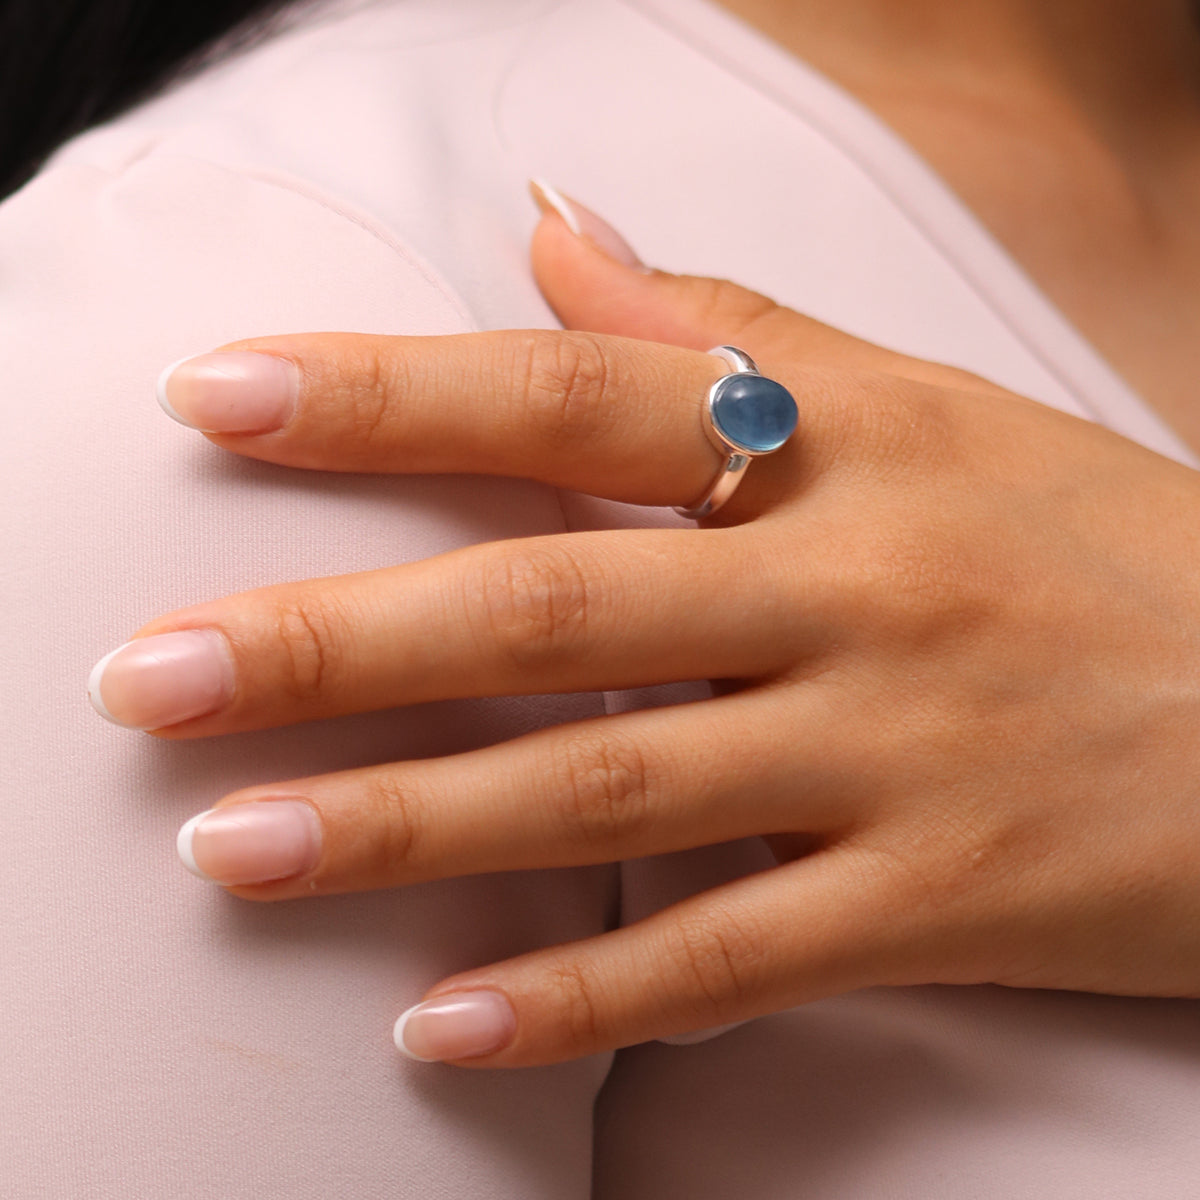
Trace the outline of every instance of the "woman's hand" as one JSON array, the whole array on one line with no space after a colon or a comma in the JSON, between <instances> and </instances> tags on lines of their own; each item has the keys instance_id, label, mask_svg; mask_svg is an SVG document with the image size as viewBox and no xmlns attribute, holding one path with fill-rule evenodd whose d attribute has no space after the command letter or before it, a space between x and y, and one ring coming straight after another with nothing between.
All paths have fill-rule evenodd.
<instances>
[{"instance_id":1,"label":"woman's hand","mask_svg":"<svg viewBox=\"0 0 1200 1200\"><path fill-rule=\"evenodd\" d=\"M567 327L594 332L511 332L437 338L300 335L237 344L234 357L179 368L167 389L173 406L234 452L296 467L377 472L481 472L521 476L638 504L688 504L704 492L722 462L701 429L701 399L725 366L702 351L720 342L742 346L799 398L801 429L779 453L752 464L738 493L704 528L575 533L484 545L393 569L267 588L173 613L148 625L95 676L95 695L113 718L173 738L198 737L452 697L625 688L701 677L720 681L715 699L557 727L473 753L264 785L226 796L182 841L200 868L244 898L270 900L390 886L470 873L604 862L766 834L780 865L689 899L632 926L467 972L435 986L403 1030L411 1053L491 1068L544 1063L742 1019L869 984L985 983L1160 996L1200 994L1200 476L1129 442L964 374L866 345L727 283L642 272L587 212L574 209L584 241L551 212L534 237L537 278Z\"/></svg>"}]
</instances>

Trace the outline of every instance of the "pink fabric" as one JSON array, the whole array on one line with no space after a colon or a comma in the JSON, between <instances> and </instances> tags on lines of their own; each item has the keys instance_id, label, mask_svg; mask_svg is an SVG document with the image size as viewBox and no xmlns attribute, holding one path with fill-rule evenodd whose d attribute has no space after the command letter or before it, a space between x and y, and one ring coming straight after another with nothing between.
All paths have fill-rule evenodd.
<instances>
[{"instance_id":1,"label":"pink fabric","mask_svg":"<svg viewBox=\"0 0 1200 1200\"><path fill-rule=\"evenodd\" d=\"M504 875L272 907L247 905L193 880L174 858L177 825L243 783L478 746L536 726L679 694L508 700L438 705L200 743L166 745L100 722L83 695L88 667L151 616L195 600L281 580L369 569L486 539L670 518L511 481L311 475L230 458L169 421L154 404L153 381L165 363L237 337L310 328L425 333L554 324L525 267L533 213L523 180L541 174L611 218L649 263L732 277L869 338L972 369L1190 461L1187 452L1063 320L939 182L857 104L702 0L384 0L335 6L63 150L37 180L0 208L0 359L4 365L1 661L6 692L1 959L0 1195L177 1198L589 1197L607 1200L659 1197L1179 1197L1200 1168L1194 1100L1200 1069L1196 1005L982 988L865 992L756 1022L698 1046L645 1046L581 1062L516 1073L466 1073L399 1060L390 1047L391 1021L433 981L462 967L594 932L769 860L758 841L610 867ZM739 173L720 170L727 145L740 147Z\"/></svg>"}]
</instances>

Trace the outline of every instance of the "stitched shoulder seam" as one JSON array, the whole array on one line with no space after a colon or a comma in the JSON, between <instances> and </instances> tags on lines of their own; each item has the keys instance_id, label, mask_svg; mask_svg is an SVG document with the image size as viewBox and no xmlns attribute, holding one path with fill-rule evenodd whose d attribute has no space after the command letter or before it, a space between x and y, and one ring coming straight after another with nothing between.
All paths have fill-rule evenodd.
<instances>
[{"instance_id":1,"label":"stitched shoulder seam","mask_svg":"<svg viewBox=\"0 0 1200 1200\"><path fill-rule=\"evenodd\" d=\"M305 179L280 170L242 166L174 150L160 149L154 143L139 148L139 152L109 173L115 177L124 174L134 167L155 161L179 159L196 163L291 193L316 205L327 212L358 227L398 257L444 299L469 331L478 332L478 323L463 299L433 266L376 216L339 196L328 193ZM64 162L61 166L88 165L104 171L96 164L79 164Z\"/></svg>"}]
</instances>

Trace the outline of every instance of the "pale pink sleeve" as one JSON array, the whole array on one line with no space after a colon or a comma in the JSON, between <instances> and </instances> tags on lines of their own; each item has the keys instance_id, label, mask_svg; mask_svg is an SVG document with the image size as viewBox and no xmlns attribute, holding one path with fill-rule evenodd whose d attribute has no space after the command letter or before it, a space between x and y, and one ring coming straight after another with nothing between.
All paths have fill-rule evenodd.
<instances>
[{"instance_id":1,"label":"pale pink sleeve","mask_svg":"<svg viewBox=\"0 0 1200 1200\"><path fill-rule=\"evenodd\" d=\"M241 336L318 329L438 333L470 329L471 317L435 273L365 218L285 177L251 177L189 158L150 153L111 175L79 164L53 168L0 208L0 360L3 392L0 673L4 690L0 921L0 1194L151 1200L460 1197L584 1199L590 1192L591 1107L609 1056L528 1072L465 1073L401 1060L390 1045L393 1018L442 975L529 948L597 933L616 910L617 870L611 867L475 878L364 895L260 907L194 880L176 860L173 835L183 820L238 785L398 758L451 752L601 709L593 698L443 704L190 744L167 744L105 724L89 707L84 686L91 663L154 615L194 601L278 581L384 566L476 541L564 529L558 497L537 485L481 479L390 479L288 471L226 455L164 417L154 400L154 379L167 362Z\"/></svg>"}]
</instances>

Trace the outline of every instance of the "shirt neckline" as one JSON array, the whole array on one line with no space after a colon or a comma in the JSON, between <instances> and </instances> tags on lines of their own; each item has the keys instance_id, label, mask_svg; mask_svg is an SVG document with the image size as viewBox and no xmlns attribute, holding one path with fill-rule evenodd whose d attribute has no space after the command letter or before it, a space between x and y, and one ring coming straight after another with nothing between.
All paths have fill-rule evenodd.
<instances>
[{"instance_id":1,"label":"shirt neckline","mask_svg":"<svg viewBox=\"0 0 1200 1200\"><path fill-rule=\"evenodd\" d=\"M616 0L631 7L777 105L800 117L848 155L905 215L929 244L969 285L1086 412L1108 428L1189 465L1200 466L1200 459L1145 400L1121 377L931 165L861 101L794 55L711 0Z\"/></svg>"}]
</instances>

